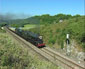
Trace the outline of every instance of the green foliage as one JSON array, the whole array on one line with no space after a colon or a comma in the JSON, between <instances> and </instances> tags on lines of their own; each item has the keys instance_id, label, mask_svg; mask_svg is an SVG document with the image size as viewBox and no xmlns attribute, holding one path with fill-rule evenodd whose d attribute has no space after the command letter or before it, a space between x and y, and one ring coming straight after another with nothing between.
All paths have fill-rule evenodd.
<instances>
[{"instance_id":1,"label":"green foliage","mask_svg":"<svg viewBox=\"0 0 85 69\"><path fill-rule=\"evenodd\" d=\"M64 41L61 41L61 49L65 48L64 47Z\"/></svg>"},{"instance_id":2,"label":"green foliage","mask_svg":"<svg viewBox=\"0 0 85 69\"><path fill-rule=\"evenodd\" d=\"M18 24L11 24L12 27L14 27L18 28L19 27Z\"/></svg>"},{"instance_id":3,"label":"green foliage","mask_svg":"<svg viewBox=\"0 0 85 69\"><path fill-rule=\"evenodd\" d=\"M49 44L55 44L56 40L56 38L50 38L48 41Z\"/></svg>"},{"instance_id":4,"label":"green foliage","mask_svg":"<svg viewBox=\"0 0 85 69\"><path fill-rule=\"evenodd\" d=\"M85 36L84 38L85 34L84 27L85 26L84 19L85 21L85 16L78 15L78 14L73 16L68 14L69 15L63 14L59 13L61 14L59 14L52 16L48 14L46 14L39 16L35 16L25 19L19 19L8 21L7 23L14 27L18 27L22 26L22 27L27 25L30 24L36 24L37 28L35 28L32 30L30 30L36 32L34 33L39 33L44 36L45 39L44 40L48 45L48 43L55 44L55 41L59 42L57 43L61 45L63 44L60 42L65 41L66 37L66 34L69 33L70 35L70 39L74 39L79 43L81 44L85 42L84 39L85 41ZM63 22L61 23L58 22L61 20L63 20ZM44 25L42 27L39 25ZM27 27L26 30L28 29Z\"/></svg>"},{"instance_id":5,"label":"green foliage","mask_svg":"<svg viewBox=\"0 0 85 69\"><path fill-rule=\"evenodd\" d=\"M0 25L0 27L2 27L6 24L8 23L5 22L1 22Z\"/></svg>"},{"instance_id":6,"label":"green foliage","mask_svg":"<svg viewBox=\"0 0 85 69\"><path fill-rule=\"evenodd\" d=\"M78 44L82 45L82 46L85 50L84 46L85 48L84 42L85 44L85 29L84 31L85 25L84 20L84 16L79 16L78 14L78 17L74 17L67 20L65 20L61 23L53 24L46 24L42 27L40 29L40 34L44 36L43 37L45 42L46 43L50 45L51 43L51 45L55 44L56 41L61 47L62 49L64 44L63 43L65 42L66 38L66 34L68 34L69 32L70 36L70 41L72 39L76 40ZM33 28L32 31L36 32L35 28L34 30ZM60 14L55 17L61 16L61 14Z\"/></svg>"},{"instance_id":7,"label":"green foliage","mask_svg":"<svg viewBox=\"0 0 85 69\"><path fill-rule=\"evenodd\" d=\"M30 50L28 53L28 48L26 48L22 45L16 41L14 40L12 39L14 38L9 37L11 36L6 33L4 33L0 31L0 68L3 69L57 69L58 67L49 62L48 62L44 60L42 62L41 58L39 59L40 58L35 55L31 56L33 55L28 55L30 54Z\"/></svg>"},{"instance_id":8,"label":"green foliage","mask_svg":"<svg viewBox=\"0 0 85 69\"><path fill-rule=\"evenodd\" d=\"M4 50L0 50L0 55L1 57L4 53Z\"/></svg>"},{"instance_id":9,"label":"green foliage","mask_svg":"<svg viewBox=\"0 0 85 69\"><path fill-rule=\"evenodd\" d=\"M8 20L0 19L2 21L0 23L1 25L5 23L11 25L9 26L18 27L22 27L27 24L49 24L58 23L60 21L58 20L63 20L77 17L82 17L80 15L70 16L72 15L59 14L52 16L48 14L46 14L39 16L34 16L26 19L22 19Z\"/></svg>"},{"instance_id":10,"label":"green foliage","mask_svg":"<svg viewBox=\"0 0 85 69\"><path fill-rule=\"evenodd\" d=\"M12 62L13 58L12 55L11 55L7 53L6 54L2 56L1 61L2 61L1 64L3 66L9 66L7 65L11 66L13 62L13 60Z\"/></svg>"}]
</instances>

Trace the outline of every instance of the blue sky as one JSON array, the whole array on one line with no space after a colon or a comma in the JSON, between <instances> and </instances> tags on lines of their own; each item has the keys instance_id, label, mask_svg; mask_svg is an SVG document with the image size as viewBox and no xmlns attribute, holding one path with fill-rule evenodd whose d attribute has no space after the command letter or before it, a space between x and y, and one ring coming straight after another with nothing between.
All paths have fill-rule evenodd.
<instances>
[{"instance_id":1,"label":"blue sky","mask_svg":"<svg viewBox=\"0 0 85 69\"><path fill-rule=\"evenodd\" d=\"M0 0L0 13L8 13L23 14L37 15L48 14L53 15L61 13L68 14L76 15L77 14L84 15L84 0Z\"/></svg>"}]
</instances>

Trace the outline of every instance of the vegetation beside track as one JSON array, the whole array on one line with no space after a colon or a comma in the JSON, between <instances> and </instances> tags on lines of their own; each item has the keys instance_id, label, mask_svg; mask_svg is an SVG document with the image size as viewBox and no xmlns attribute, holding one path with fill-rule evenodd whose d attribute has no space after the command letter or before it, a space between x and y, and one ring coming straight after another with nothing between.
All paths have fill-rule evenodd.
<instances>
[{"instance_id":1,"label":"vegetation beside track","mask_svg":"<svg viewBox=\"0 0 85 69\"><path fill-rule=\"evenodd\" d=\"M85 17L83 16L79 16L81 17L77 17L71 18L67 20L63 20L63 22L59 22L54 24L46 24L42 27L40 28L40 34L43 35L44 41L44 42L50 46L53 46L56 42L60 47L61 45L61 49L64 44L66 39L66 34L68 34L69 32L70 36L70 41L75 40L77 42L78 46L84 50L85 50L85 29L84 31L85 25L84 19ZM30 30L36 33L38 33L39 31L38 32L36 28Z\"/></svg>"},{"instance_id":2,"label":"vegetation beside track","mask_svg":"<svg viewBox=\"0 0 85 69\"><path fill-rule=\"evenodd\" d=\"M43 60L39 59L39 57L35 56L34 57L29 55L26 49L22 48L20 44L15 41L11 36L10 38L10 34L9 36L4 30L3 33L1 29L0 31L0 68L3 69L58 69L58 67L57 67L51 63Z\"/></svg>"},{"instance_id":3,"label":"vegetation beside track","mask_svg":"<svg viewBox=\"0 0 85 69\"><path fill-rule=\"evenodd\" d=\"M29 28L32 28L31 32L32 31L38 33L39 33L44 36L44 39L45 43L49 45L50 46L54 46L52 45L58 44L59 47L59 44L62 49L66 39L66 34L69 33L70 35L70 40L73 41L74 39L77 44L76 46L77 46L85 50L85 33L84 29L85 23L85 15L74 15L74 16L67 14L59 14L52 16L48 14L43 14L45 15L37 16L33 16L29 18L25 19L19 19L6 21L6 20L1 19L0 26L3 26L5 23L11 25L9 26L18 27L23 27L24 30L29 30ZM33 24L37 25L38 28L34 28ZM38 27L39 26L41 27Z\"/></svg>"}]
</instances>

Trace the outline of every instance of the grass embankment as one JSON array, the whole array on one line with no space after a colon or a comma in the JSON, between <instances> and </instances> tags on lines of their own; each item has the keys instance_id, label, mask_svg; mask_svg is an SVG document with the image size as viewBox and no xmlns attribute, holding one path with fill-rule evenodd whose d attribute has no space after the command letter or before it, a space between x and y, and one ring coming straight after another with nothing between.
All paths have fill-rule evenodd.
<instances>
[{"instance_id":1,"label":"grass embankment","mask_svg":"<svg viewBox=\"0 0 85 69\"><path fill-rule=\"evenodd\" d=\"M41 60L36 56L34 57L29 55L27 50L21 47L20 43L16 42L11 36L10 38L10 34L9 36L4 30L4 33L1 29L0 31L0 69L58 69L58 67L57 67L51 63L43 60Z\"/></svg>"},{"instance_id":2,"label":"grass embankment","mask_svg":"<svg viewBox=\"0 0 85 69\"><path fill-rule=\"evenodd\" d=\"M43 35L44 41L45 43L52 47L56 42L59 46L60 44L60 47L63 47L64 44L66 39L66 34L70 33L68 34L70 34L70 39L71 41L74 40L79 44L79 46L85 50L85 30L84 29L85 25L84 21L84 17L82 16L83 17L72 18L68 20L65 20L61 23L50 24L46 24L46 25L40 28L40 34ZM32 29L30 30L36 33L37 33L39 32L35 29Z\"/></svg>"}]
</instances>

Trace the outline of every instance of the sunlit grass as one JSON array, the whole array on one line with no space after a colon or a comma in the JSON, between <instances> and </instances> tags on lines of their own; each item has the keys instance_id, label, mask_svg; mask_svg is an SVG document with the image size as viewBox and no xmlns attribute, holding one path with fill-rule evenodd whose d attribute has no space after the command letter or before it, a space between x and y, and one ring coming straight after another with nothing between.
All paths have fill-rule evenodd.
<instances>
[{"instance_id":1,"label":"sunlit grass","mask_svg":"<svg viewBox=\"0 0 85 69\"><path fill-rule=\"evenodd\" d=\"M26 47L25 49L24 46L19 43L11 37L11 36L4 32L5 33L0 32L0 68L3 69L58 69L58 67L57 67L51 63L47 61L43 60L42 61L40 57L40 60L39 57L30 55L29 54Z\"/></svg>"},{"instance_id":2,"label":"sunlit grass","mask_svg":"<svg viewBox=\"0 0 85 69\"><path fill-rule=\"evenodd\" d=\"M32 24L26 24L28 25L23 25L25 26L21 29L27 30L28 29L34 28L38 25Z\"/></svg>"}]
</instances>

